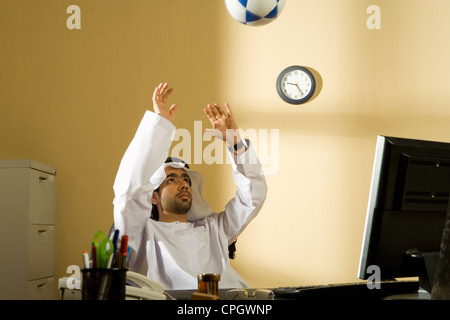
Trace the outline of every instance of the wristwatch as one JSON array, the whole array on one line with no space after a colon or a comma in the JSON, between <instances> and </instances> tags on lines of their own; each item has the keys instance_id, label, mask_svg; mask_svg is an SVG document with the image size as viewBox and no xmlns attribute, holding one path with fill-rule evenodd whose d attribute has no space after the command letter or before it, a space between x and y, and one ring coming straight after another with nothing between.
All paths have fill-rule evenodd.
<instances>
[{"instance_id":1,"label":"wristwatch","mask_svg":"<svg viewBox=\"0 0 450 320\"><path fill-rule=\"evenodd\" d=\"M231 152L235 152L237 151L244 146L245 146L245 145L242 139L240 141L233 145L235 146L231 147L228 147L229 151Z\"/></svg>"}]
</instances>

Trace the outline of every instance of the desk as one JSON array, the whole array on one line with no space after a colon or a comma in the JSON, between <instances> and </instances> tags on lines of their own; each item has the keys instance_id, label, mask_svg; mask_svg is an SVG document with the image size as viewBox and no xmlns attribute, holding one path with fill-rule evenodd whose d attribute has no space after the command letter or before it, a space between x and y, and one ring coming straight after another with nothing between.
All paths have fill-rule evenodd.
<instances>
[{"instance_id":1,"label":"desk","mask_svg":"<svg viewBox=\"0 0 450 320\"><path fill-rule=\"evenodd\" d=\"M272 291L268 289L256 289L219 289L219 300L273 300L274 296ZM69 289L67 286L67 277L63 278L59 279L58 286L59 291L61 300L81 300L81 289ZM167 296L167 300L190 300L192 293L197 292L197 289L191 289L187 290L164 290Z\"/></svg>"},{"instance_id":2,"label":"desk","mask_svg":"<svg viewBox=\"0 0 450 320\"><path fill-rule=\"evenodd\" d=\"M274 294L275 289L255 288L238 289L224 288L219 288L219 299L227 301L244 300L317 300L337 300L341 301L364 300L368 301L375 300L430 300L430 293L420 289L418 290L418 282L414 281L399 282L400 288L392 286L381 286L381 289L377 289L369 290L364 283L358 283L358 286L341 287L337 286L330 286L328 290L316 290L311 294L286 296ZM68 300L81 300L81 290L71 289L66 288L67 277L59 280L59 287L61 294L61 299ZM187 290L165 290L167 300L179 300L183 301L190 300L192 293L197 292L196 288Z\"/></svg>"}]
</instances>

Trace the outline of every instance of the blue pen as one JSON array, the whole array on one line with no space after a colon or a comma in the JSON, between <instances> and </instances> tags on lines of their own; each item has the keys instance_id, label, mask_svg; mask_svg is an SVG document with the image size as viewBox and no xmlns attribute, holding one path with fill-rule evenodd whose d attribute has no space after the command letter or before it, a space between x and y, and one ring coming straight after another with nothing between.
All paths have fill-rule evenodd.
<instances>
[{"instance_id":1,"label":"blue pen","mask_svg":"<svg viewBox=\"0 0 450 320\"><path fill-rule=\"evenodd\" d=\"M114 265L114 264L118 263L116 259L117 259L118 253L117 242L118 244L119 231L117 228L114 233L113 240L113 245L114 249L113 254L113 260L112 264Z\"/></svg>"},{"instance_id":2,"label":"blue pen","mask_svg":"<svg viewBox=\"0 0 450 320\"><path fill-rule=\"evenodd\" d=\"M128 265L129 258L130 256L131 248L129 245L127 251L126 265Z\"/></svg>"},{"instance_id":3,"label":"blue pen","mask_svg":"<svg viewBox=\"0 0 450 320\"><path fill-rule=\"evenodd\" d=\"M113 240L114 252L116 252L117 248L117 243L119 234L119 230L117 228L114 233Z\"/></svg>"}]
</instances>

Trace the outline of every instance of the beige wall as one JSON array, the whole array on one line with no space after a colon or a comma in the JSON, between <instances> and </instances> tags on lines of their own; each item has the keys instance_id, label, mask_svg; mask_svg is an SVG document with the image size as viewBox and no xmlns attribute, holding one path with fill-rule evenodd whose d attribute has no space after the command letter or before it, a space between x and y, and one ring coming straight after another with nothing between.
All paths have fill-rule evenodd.
<instances>
[{"instance_id":1,"label":"beige wall","mask_svg":"<svg viewBox=\"0 0 450 320\"><path fill-rule=\"evenodd\" d=\"M248 27L235 22L228 14L222 0L118 1L114 0L82 1L5 1L0 1L0 159L31 158L57 167L57 216L56 277L64 277L68 265L81 265L81 252L87 249L96 230L108 230L112 219L113 181L121 158L136 129L144 110L150 106L153 89L160 81L167 81L176 88L172 101L179 104L178 126L193 131L195 121L202 120L203 129L209 125L201 110L208 103L229 101L241 127L279 131L279 166L277 172L267 176L270 191L264 209L239 238L237 258L232 265L255 287L356 281L376 136L380 134L433 140L450 141L449 119L450 41L450 3L445 0L345 0L288 0L282 14L274 23L261 27ZM276 93L275 80L282 69L295 63L315 69L323 83L319 95L307 105L295 106L284 103ZM206 176L205 195L215 210L220 210L234 191L228 167L203 164L192 165ZM73 3L81 8L81 30L66 29L67 7ZM381 30L368 30L366 8L373 3L381 8Z\"/></svg>"}]
</instances>

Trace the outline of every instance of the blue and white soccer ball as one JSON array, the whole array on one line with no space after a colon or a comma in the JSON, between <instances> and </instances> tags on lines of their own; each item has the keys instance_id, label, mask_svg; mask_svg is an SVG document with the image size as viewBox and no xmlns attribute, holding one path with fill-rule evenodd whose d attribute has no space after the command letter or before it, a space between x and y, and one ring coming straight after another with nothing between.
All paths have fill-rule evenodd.
<instances>
[{"instance_id":1,"label":"blue and white soccer ball","mask_svg":"<svg viewBox=\"0 0 450 320\"><path fill-rule=\"evenodd\" d=\"M257 26L266 24L275 20L280 14L284 7L286 0L225 0L226 7L233 18L238 21L244 24L252 26Z\"/></svg>"}]
</instances>

